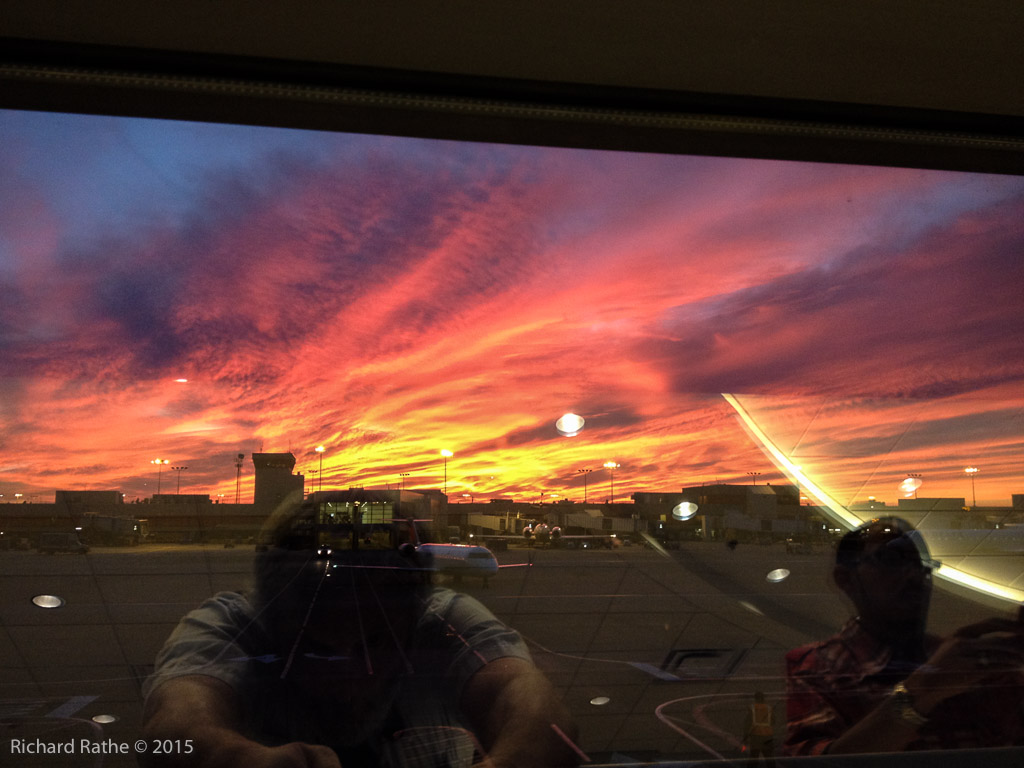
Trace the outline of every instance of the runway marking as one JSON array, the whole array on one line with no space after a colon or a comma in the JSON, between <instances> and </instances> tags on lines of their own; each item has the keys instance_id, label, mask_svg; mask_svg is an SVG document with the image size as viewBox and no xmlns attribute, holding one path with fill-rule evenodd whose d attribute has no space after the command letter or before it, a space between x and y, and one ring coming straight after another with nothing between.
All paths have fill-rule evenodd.
<instances>
[{"instance_id":1,"label":"runway marking","mask_svg":"<svg viewBox=\"0 0 1024 768\"><path fill-rule=\"evenodd\" d=\"M683 728L678 726L673 722L674 718L664 714L662 710L667 706L684 700L686 699L677 699L662 703L655 710L655 716L662 722L670 728L690 741L698 747L718 759L725 760L725 756L714 749Z\"/></svg>"}]
</instances>

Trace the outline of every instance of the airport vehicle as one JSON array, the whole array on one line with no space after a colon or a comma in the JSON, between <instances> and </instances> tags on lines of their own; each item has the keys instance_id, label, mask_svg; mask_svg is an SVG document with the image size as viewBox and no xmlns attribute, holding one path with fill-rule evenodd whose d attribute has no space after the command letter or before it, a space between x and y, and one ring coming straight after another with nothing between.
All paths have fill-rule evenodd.
<instances>
[{"instance_id":1,"label":"airport vehicle","mask_svg":"<svg viewBox=\"0 0 1024 768\"><path fill-rule=\"evenodd\" d=\"M80 540L76 532L48 532L40 534L38 552L42 554L68 553L83 554L89 552L89 547Z\"/></svg>"},{"instance_id":2,"label":"airport vehicle","mask_svg":"<svg viewBox=\"0 0 1024 768\"><path fill-rule=\"evenodd\" d=\"M149 535L148 520L125 515L71 512L59 509L56 515L48 505L26 505L27 509L15 508L15 514L5 515L4 534L15 541L18 537L27 539L37 545L48 532L64 534L71 531L91 546L134 546L146 540Z\"/></svg>"},{"instance_id":3,"label":"airport vehicle","mask_svg":"<svg viewBox=\"0 0 1024 768\"><path fill-rule=\"evenodd\" d=\"M812 554L812 548L810 542L798 537L787 537L785 544L787 554Z\"/></svg>"},{"instance_id":4,"label":"airport vehicle","mask_svg":"<svg viewBox=\"0 0 1024 768\"><path fill-rule=\"evenodd\" d=\"M148 520L110 515L86 514L83 521L83 528L87 538L92 544L110 546L128 545L133 546L137 545L148 537Z\"/></svg>"}]
</instances>

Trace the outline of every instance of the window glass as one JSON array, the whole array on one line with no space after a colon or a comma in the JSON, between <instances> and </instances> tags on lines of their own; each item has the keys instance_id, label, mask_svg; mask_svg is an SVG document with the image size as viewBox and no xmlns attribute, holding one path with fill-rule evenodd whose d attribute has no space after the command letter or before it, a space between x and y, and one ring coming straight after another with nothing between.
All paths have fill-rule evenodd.
<instances>
[{"instance_id":1,"label":"window glass","mask_svg":"<svg viewBox=\"0 0 1024 768\"><path fill-rule=\"evenodd\" d=\"M329 750L345 765L468 765L525 749L531 764L648 764L780 757L841 765L844 751L909 764L916 750L954 766L964 748L1019 765L1024 728L1024 643L1018 612L1024 597L1024 179L1009 175L490 144L113 117L0 111L0 712L7 752L47 764L135 765L142 752L214 761L213 746L153 719L181 680L215 680L236 692L263 748L298 742ZM502 699L501 674L529 681L532 700Z\"/></svg>"}]
</instances>

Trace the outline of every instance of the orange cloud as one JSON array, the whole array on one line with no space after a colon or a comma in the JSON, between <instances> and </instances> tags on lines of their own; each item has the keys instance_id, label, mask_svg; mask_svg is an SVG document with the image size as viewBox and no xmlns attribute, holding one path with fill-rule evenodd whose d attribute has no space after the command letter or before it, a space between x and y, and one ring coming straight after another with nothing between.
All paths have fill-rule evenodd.
<instances>
[{"instance_id":1,"label":"orange cloud","mask_svg":"<svg viewBox=\"0 0 1024 768\"><path fill-rule=\"evenodd\" d=\"M150 459L159 454L188 466L182 491L233 494L236 452L293 450L303 471L320 467L312 446L324 443L324 485L392 484L408 471L407 486L442 484L441 448L449 448L448 489L482 496L554 493L581 498L583 467L597 490L609 479L602 463L617 460L616 495L714 481L744 481L752 470L771 480L773 469L743 433L718 393L739 391L772 398L765 412L846 498L889 494L894 472L922 471L931 489L962 496L959 463L983 464L990 497L1005 501L1020 478L1020 355L1024 185L1016 178L711 158L667 157L310 134L307 151L238 169L208 158L212 170L178 202L174 216L125 209L109 221L109 233L70 244L49 231L75 232L74 221L17 230L0 276L16 303L0 308L6 376L0 488L118 487L134 496L153 493ZM560 438L553 421L569 409L588 418L583 433ZM39 205L61 211L58 193L39 183Z\"/></svg>"}]
</instances>

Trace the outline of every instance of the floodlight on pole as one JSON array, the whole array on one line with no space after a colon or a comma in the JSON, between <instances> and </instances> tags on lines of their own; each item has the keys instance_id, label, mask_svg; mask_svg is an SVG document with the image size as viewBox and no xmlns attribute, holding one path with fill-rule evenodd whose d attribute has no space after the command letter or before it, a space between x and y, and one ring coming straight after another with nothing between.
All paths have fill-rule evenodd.
<instances>
[{"instance_id":1,"label":"floodlight on pole","mask_svg":"<svg viewBox=\"0 0 1024 768\"><path fill-rule=\"evenodd\" d=\"M236 475L236 491L235 504L240 504L240 481L241 473L244 463L245 453L238 453L235 459Z\"/></svg>"},{"instance_id":2,"label":"floodlight on pole","mask_svg":"<svg viewBox=\"0 0 1024 768\"><path fill-rule=\"evenodd\" d=\"M177 482L176 495L180 495L180 488L181 472L189 468L186 466L176 466L171 469L177 472Z\"/></svg>"},{"instance_id":3,"label":"floodlight on pole","mask_svg":"<svg viewBox=\"0 0 1024 768\"><path fill-rule=\"evenodd\" d=\"M588 475L593 469L578 469L576 473L583 474L584 478L584 503L588 502L587 501L587 485Z\"/></svg>"},{"instance_id":4,"label":"floodlight on pole","mask_svg":"<svg viewBox=\"0 0 1024 768\"><path fill-rule=\"evenodd\" d=\"M162 473L162 466L168 464L169 464L169 460L157 458L149 462L158 466L158 484L157 495L160 495L161 491Z\"/></svg>"},{"instance_id":5,"label":"floodlight on pole","mask_svg":"<svg viewBox=\"0 0 1024 768\"><path fill-rule=\"evenodd\" d=\"M614 470L620 467L620 464L613 461L610 461L603 464L605 468L609 469L610 477L610 503L614 503Z\"/></svg>"},{"instance_id":6,"label":"floodlight on pole","mask_svg":"<svg viewBox=\"0 0 1024 768\"><path fill-rule=\"evenodd\" d=\"M907 473L905 478L899 486L905 497L909 498L912 494L914 499L918 498L917 493L923 482L921 473Z\"/></svg>"},{"instance_id":7,"label":"floodlight on pole","mask_svg":"<svg viewBox=\"0 0 1024 768\"><path fill-rule=\"evenodd\" d=\"M319 462L318 479L318 491L322 491L323 467L323 455L326 449L324 445L319 445L314 449L320 456Z\"/></svg>"},{"instance_id":8,"label":"floodlight on pole","mask_svg":"<svg viewBox=\"0 0 1024 768\"><path fill-rule=\"evenodd\" d=\"M452 451L447 449L442 449L440 452L443 458L444 462L444 482L443 491L447 500L447 460L454 455Z\"/></svg>"},{"instance_id":9,"label":"floodlight on pole","mask_svg":"<svg viewBox=\"0 0 1024 768\"><path fill-rule=\"evenodd\" d=\"M963 470L969 475L971 480L972 494L972 509L976 507L975 480L975 475L979 472L979 468L970 465Z\"/></svg>"}]
</instances>

